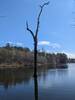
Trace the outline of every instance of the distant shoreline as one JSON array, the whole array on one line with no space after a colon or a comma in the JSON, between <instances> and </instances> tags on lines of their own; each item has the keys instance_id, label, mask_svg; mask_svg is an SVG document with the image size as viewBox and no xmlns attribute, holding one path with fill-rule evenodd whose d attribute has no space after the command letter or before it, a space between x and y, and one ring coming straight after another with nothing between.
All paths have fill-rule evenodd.
<instances>
[{"instance_id":1,"label":"distant shoreline","mask_svg":"<svg viewBox=\"0 0 75 100\"><path fill-rule=\"evenodd\" d=\"M23 69L21 68L27 69L31 69L29 68L33 69L35 67L32 65L23 65L11 64L0 64L0 69L21 69L19 68ZM69 66L66 64L56 64L58 65L50 64L37 64L37 68L41 68L39 67L44 68L49 68L53 69L58 68L67 68Z\"/></svg>"},{"instance_id":2,"label":"distant shoreline","mask_svg":"<svg viewBox=\"0 0 75 100\"><path fill-rule=\"evenodd\" d=\"M20 68L33 68L34 64L34 51L32 51L28 48L26 46L26 48L14 46L9 44L8 42L4 47L0 47L0 69L8 69L8 68L12 69L15 68L13 69ZM37 65L39 69L39 67L43 67L46 68L44 67L51 68L65 68L65 65L63 65L68 63L68 59L66 54L62 53L56 53L58 54L54 53L47 53L43 51L42 52L38 51L37 56ZM71 60L72 59L69 59L69 63ZM73 59L72 61L74 61Z\"/></svg>"}]
</instances>

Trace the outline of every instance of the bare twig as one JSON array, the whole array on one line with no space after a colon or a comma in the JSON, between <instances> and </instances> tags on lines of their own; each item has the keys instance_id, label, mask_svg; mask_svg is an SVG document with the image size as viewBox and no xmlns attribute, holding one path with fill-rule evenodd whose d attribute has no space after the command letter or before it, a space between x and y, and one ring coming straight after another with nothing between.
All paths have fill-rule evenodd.
<instances>
[{"instance_id":1,"label":"bare twig","mask_svg":"<svg viewBox=\"0 0 75 100\"><path fill-rule=\"evenodd\" d=\"M37 37L38 32L39 30L40 18L41 15L44 7L45 6L49 4L49 2L46 3L42 4L44 5L40 5L40 9L41 8L39 13L38 16L37 21L37 25L35 37Z\"/></svg>"},{"instance_id":2,"label":"bare twig","mask_svg":"<svg viewBox=\"0 0 75 100\"><path fill-rule=\"evenodd\" d=\"M30 28L29 29L28 22L26 20L26 25L27 29L31 34L34 40L34 37L35 39L34 34Z\"/></svg>"}]
</instances>

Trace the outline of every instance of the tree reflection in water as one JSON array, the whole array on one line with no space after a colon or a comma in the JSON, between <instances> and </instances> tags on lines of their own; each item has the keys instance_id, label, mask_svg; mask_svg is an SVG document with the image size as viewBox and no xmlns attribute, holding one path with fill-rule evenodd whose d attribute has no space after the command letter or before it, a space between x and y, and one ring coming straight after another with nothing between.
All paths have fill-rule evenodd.
<instances>
[{"instance_id":1,"label":"tree reflection in water","mask_svg":"<svg viewBox=\"0 0 75 100\"><path fill-rule=\"evenodd\" d=\"M28 83L33 76L33 70L31 69L15 69L17 70L13 69L2 69L4 70L0 70L0 85L3 85L5 90L6 90L10 87L8 86L16 86L17 84L21 84L23 81L25 85L26 82L28 85ZM33 82L34 80L34 99L37 100L38 100L38 82L37 77L38 76L34 77ZM39 72L40 72L40 71L39 70ZM40 73L39 74L40 76Z\"/></svg>"},{"instance_id":2,"label":"tree reflection in water","mask_svg":"<svg viewBox=\"0 0 75 100\"><path fill-rule=\"evenodd\" d=\"M17 91L15 95L17 95L17 97L19 97L18 93L20 93L20 95L24 96L25 99L27 97L27 98L31 98L26 100L30 100L31 99L31 100L37 100L40 99L40 96L39 96L40 94L38 95L38 81L39 81L39 86L43 86L45 82L45 87L47 87L50 86L50 84L57 84L57 82L62 82L62 80L64 79L64 77L67 79L66 77L68 76L66 74L68 74L68 70L65 69L58 69L56 70L56 69L53 69L51 70L51 69L45 67L45 68L43 68L42 67L38 69L38 77L35 77L33 78L33 69L28 68L28 69L24 68L21 69L20 67L19 69L7 69L7 70L0 70L0 86L2 86L3 89L3 85L6 91L8 89L8 91L11 91L12 92L13 89L12 88L10 88L10 85L11 87L14 86L14 87L18 87L18 90L19 88L23 89L22 92L21 91ZM11 94L12 97L14 95L14 93L13 94ZM40 87L39 87L39 92L40 92ZM22 86L22 87L19 87L19 86ZM15 92L15 89L17 89L17 88L14 89ZM6 92L8 94L8 92ZM10 100L10 99L7 99ZM16 100L16 99L13 99ZM33 83L33 82L35 82ZM25 86L23 87L23 86ZM24 88L24 87L26 87ZM12 89L10 90L10 89ZM32 90L32 89L34 89ZM33 96L33 95L35 95ZM65 77L66 76L66 77ZM10 92L9 92L10 93ZM20 92L21 92L21 93ZM0 99L1 100L1 99ZM4 99L5 100L5 99ZM20 100L20 99L19 99Z\"/></svg>"},{"instance_id":3,"label":"tree reflection in water","mask_svg":"<svg viewBox=\"0 0 75 100\"><path fill-rule=\"evenodd\" d=\"M6 90L7 89L8 89L9 86L16 86L17 84L21 84L22 82L27 83L29 82L33 75L32 69L2 69L4 70L0 70L0 86L2 84Z\"/></svg>"},{"instance_id":4,"label":"tree reflection in water","mask_svg":"<svg viewBox=\"0 0 75 100\"><path fill-rule=\"evenodd\" d=\"M37 77L38 76L34 77L34 92L35 100L38 100L38 82Z\"/></svg>"}]
</instances>

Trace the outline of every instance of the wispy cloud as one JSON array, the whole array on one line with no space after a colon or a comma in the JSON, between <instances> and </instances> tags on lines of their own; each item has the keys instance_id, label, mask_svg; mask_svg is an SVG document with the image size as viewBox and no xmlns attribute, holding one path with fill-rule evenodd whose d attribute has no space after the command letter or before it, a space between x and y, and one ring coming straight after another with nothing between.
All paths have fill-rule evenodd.
<instances>
[{"instance_id":1,"label":"wispy cloud","mask_svg":"<svg viewBox=\"0 0 75 100\"><path fill-rule=\"evenodd\" d=\"M56 43L50 43L50 47L55 48L61 48L60 44Z\"/></svg>"},{"instance_id":2,"label":"wispy cloud","mask_svg":"<svg viewBox=\"0 0 75 100\"><path fill-rule=\"evenodd\" d=\"M48 46L54 48L61 48L60 44L56 43L52 43L48 41L40 41L39 40L38 45Z\"/></svg>"},{"instance_id":3,"label":"wispy cloud","mask_svg":"<svg viewBox=\"0 0 75 100\"><path fill-rule=\"evenodd\" d=\"M75 58L75 53L67 52L62 52L65 53L68 57L69 58Z\"/></svg>"}]
</instances>

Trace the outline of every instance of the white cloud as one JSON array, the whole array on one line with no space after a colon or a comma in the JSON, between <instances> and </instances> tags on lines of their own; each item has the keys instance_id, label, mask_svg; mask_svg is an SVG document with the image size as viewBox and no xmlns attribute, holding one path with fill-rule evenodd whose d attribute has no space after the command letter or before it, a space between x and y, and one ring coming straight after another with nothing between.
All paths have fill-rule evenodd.
<instances>
[{"instance_id":1,"label":"white cloud","mask_svg":"<svg viewBox=\"0 0 75 100\"><path fill-rule=\"evenodd\" d=\"M48 41L40 41L39 40L38 45L48 46L54 48L61 48L60 44L56 43L52 43Z\"/></svg>"},{"instance_id":2,"label":"white cloud","mask_svg":"<svg viewBox=\"0 0 75 100\"><path fill-rule=\"evenodd\" d=\"M19 42L15 43L17 46L24 46L23 43Z\"/></svg>"},{"instance_id":3,"label":"white cloud","mask_svg":"<svg viewBox=\"0 0 75 100\"><path fill-rule=\"evenodd\" d=\"M75 58L75 53L71 53L65 52L67 54L68 58Z\"/></svg>"},{"instance_id":4,"label":"white cloud","mask_svg":"<svg viewBox=\"0 0 75 100\"><path fill-rule=\"evenodd\" d=\"M69 52L64 50L60 53L65 53L68 57L69 58L75 58L75 53L71 52Z\"/></svg>"},{"instance_id":5,"label":"white cloud","mask_svg":"<svg viewBox=\"0 0 75 100\"><path fill-rule=\"evenodd\" d=\"M12 44L14 43L10 41L6 43Z\"/></svg>"},{"instance_id":6,"label":"white cloud","mask_svg":"<svg viewBox=\"0 0 75 100\"><path fill-rule=\"evenodd\" d=\"M39 40L38 45L44 45L49 46L50 42L48 41L40 41Z\"/></svg>"}]
</instances>

